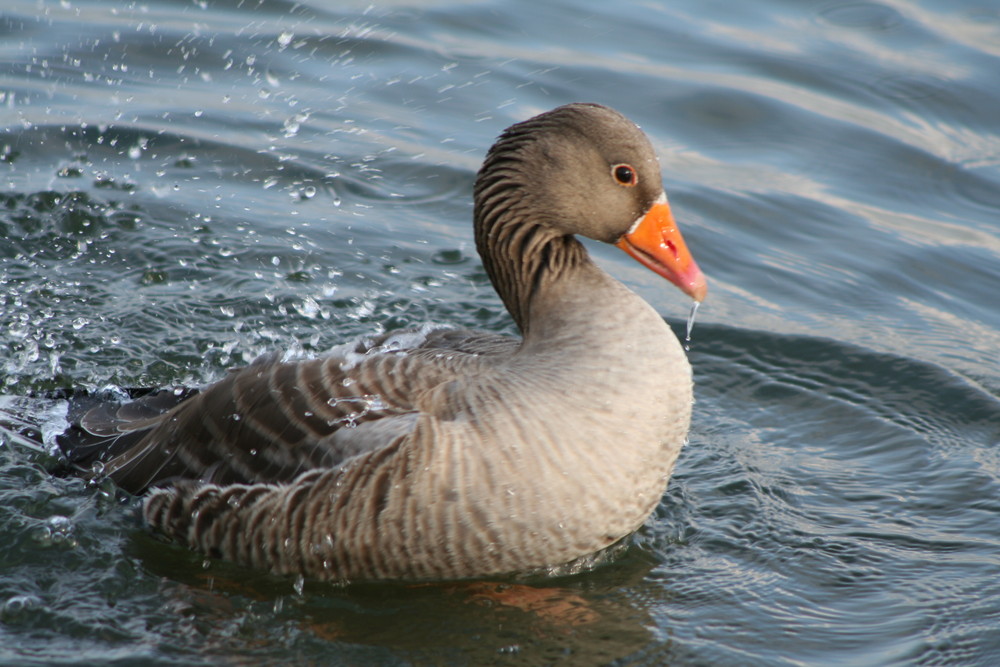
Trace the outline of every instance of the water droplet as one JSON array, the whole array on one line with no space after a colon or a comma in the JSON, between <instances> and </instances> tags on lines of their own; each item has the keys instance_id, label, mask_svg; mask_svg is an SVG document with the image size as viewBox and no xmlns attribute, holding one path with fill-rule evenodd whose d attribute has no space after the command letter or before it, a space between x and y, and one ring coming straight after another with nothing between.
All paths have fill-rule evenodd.
<instances>
[{"instance_id":1,"label":"water droplet","mask_svg":"<svg viewBox=\"0 0 1000 667\"><path fill-rule=\"evenodd\" d=\"M301 127L301 124L310 118L308 113L296 113L284 121L283 126L283 132L284 136L289 138L297 135Z\"/></svg>"},{"instance_id":2,"label":"water droplet","mask_svg":"<svg viewBox=\"0 0 1000 667\"><path fill-rule=\"evenodd\" d=\"M314 319L318 314L320 310L319 305L312 297L307 297L300 302L294 304L295 310L301 315L310 319Z\"/></svg>"},{"instance_id":3,"label":"water droplet","mask_svg":"<svg viewBox=\"0 0 1000 667\"><path fill-rule=\"evenodd\" d=\"M0 618L6 619L12 616L20 614L26 611L32 610L40 606L40 599L32 595L17 595L7 599L0 610Z\"/></svg>"},{"instance_id":4,"label":"water droplet","mask_svg":"<svg viewBox=\"0 0 1000 667\"><path fill-rule=\"evenodd\" d=\"M693 328L697 311L700 305L699 301L693 301L691 309L687 320L685 342L685 350L689 350L689 345L691 341L691 335Z\"/></svg>"},{"instance_id":5,"label":"water droplet","mask_svg":"<svg viewBox=\"0 0 1000 667\"><path fill-rule=\"evenodd\" d=\"M8 332L11 337L20 339L28 337L29 332L29 328L24 322L15 322L8 325Z\"/></svg>"},{"instance_id":6,"label":"water droplet","mask_svg":"<svg viewBox=\"0 0 1000 667\"><path fill-rule=\"evenodd\" d=\"M65 533L69 532L72 527L71 521L68 517L60 515L53 515L47 521L49 527L54 531Z\"/></svg>"}]
</instances>

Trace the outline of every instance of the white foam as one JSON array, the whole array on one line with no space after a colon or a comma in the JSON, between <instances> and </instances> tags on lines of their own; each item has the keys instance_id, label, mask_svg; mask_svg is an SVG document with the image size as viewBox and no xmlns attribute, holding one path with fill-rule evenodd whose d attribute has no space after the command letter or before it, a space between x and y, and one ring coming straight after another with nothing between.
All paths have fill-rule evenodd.
<instances>
[{"instance_id":1,"label":"white foam","mask_svg":"<svg viewBox=\"0 0 1000 667\"><path fill-rule=\"evenodd\" d=\"M66 431L70 425L67 418L69 404L67 400L28 397L8 395L0 395L0 432L6 441L30 449L57 456L59 449L55 438ZM38 431L42 437L41 444L20 434L24 429L32 429Z\"/></svg>"}]
</instances>

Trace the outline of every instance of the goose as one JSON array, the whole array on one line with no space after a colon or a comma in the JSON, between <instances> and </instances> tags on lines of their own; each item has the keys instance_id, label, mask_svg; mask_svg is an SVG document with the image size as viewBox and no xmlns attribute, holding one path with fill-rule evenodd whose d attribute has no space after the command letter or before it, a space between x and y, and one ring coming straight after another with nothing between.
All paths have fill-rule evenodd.
<instances>
[{"instance_id":1,"label":"goose","mask_svg":"<svg viewBox=\"0 0 1000 667\"><path fill-rule=\"evenodd\" d=\"M615 245L700 303L708 288L675 223L662 186L658 159L646 135L628 118L605 106L575 102L508 127L490 149L474 183L475 244L487 273L521 337L433 326L369 336L316 358L288 360L268 355L200 390L163 389L125 402L78 406L58 444L82 476L108 478L128 493L145 495L141 513L151 531L206 555L273 572L340 582L468 579L522 572L557 571L620 544L643 524L660 501L688 432L693 400L691 367L675 334L651 306L595 264L576 235Z\"/></svg>"}]
</instances>

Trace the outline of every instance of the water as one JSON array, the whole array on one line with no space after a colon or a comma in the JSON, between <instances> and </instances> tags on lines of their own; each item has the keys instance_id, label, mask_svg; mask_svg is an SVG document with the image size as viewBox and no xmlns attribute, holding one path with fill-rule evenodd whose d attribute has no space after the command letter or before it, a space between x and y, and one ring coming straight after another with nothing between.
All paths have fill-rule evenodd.
<instances>
[{"instance_id":1,"label":"water","mask_svg":"<svg viewBox=\"0 0 1000 667\"><path fill-rule=\"evenodd\" d=\"M497 585L339 588L246 572L158 542L137 527L134 500L44 473L47 456L9 443L0 446L0 662L7 664L264 664L276 662L350 664L992 665L1000 661L1000 118L1000 12L995 3L934 0L707 2L280 2L7 0L0 22L0 394L20 394L68 386L93 389L206 382L270 349L312 354L360 333L437 321L507 332L513 330L476 259L469 222L471 183L484 151L505 125L575 99L611 103L641 124L659 151L674 212L711 287L689 352L698 385L692 436L659 508L624 555L591 573L497 591ZM594 254L684 332L684 296L613 248L595 245Z\"/></svg>"}]
</instances>

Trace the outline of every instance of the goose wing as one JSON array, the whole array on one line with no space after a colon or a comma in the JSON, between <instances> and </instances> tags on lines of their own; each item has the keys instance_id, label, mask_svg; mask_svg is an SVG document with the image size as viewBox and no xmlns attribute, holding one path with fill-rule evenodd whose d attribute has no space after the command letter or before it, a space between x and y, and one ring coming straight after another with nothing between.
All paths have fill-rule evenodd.
<instances>
[{"instance_id":1,"label":"goose wing","mask_svg":"<svg viewBox=\"0 0 1000 667\"><path fill-rule=\"evenodd\" d=\"M204 390L160 390L124 404L91 406L77 416L73 428L60 438L60 445L76 465L93 469L92 476L108 476L132 494L185 478L221 484L289 481L305 470L335 467L352 457L387 445L412 431L421 395L441 384L481 370L492 357L512 353L518 341L500 335L456 330L394 332L342 347L327 357L289 362L270 355L229 374Z\"/></svg>"}]
</instances>

